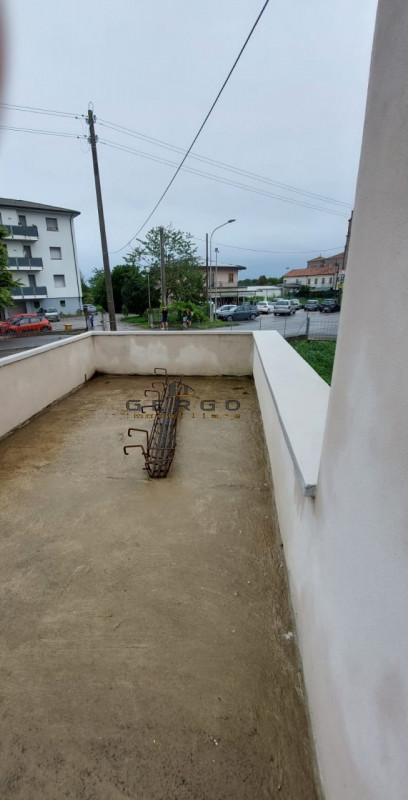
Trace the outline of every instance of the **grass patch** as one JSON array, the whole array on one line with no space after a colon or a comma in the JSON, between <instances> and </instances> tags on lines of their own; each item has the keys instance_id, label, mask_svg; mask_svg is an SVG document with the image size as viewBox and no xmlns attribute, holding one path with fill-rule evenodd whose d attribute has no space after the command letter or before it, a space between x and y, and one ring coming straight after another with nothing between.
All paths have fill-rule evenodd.
<instances>
[{"instance_id":1,"label":"grass patch","mask_svg":"<svg viewBox=\"0 0 408 800\"><path fill-rule=\"evenodd\" d=\"M150 324L145 316L129 316L121 318L121 322L138 325L137 326L144 329L150 329ZM201 330L199 329L221 328L226 324L218 320L214 320L213 322L207 320L200 322L193 322L190 329ZM178 321L174 314L173 319L169 314L169 330L178 330L183 329L182 323ZM158 319L154 319L155 328L160 327L160 323Z\"/></svg>"},{"instance_id":2,"label":"grass patch","mask_svg":"<svg viewBox=\"0 0 408 800\"><path fill-rule=\"evenodd\" d=\"M138 324L141 322L146 321L144 317L140 316L135 316L131 315L133 316L121 317L121 322L129 323L134 324Z\"/></svg>"},{"instance_id":3,"label":"grass patch","mask_svg":"<svg viewBox=\"0 0 408 800\"><path fill-rule=\"evenodd\" d=\"M286 340L291 344L301 357L305 359L316 372L330 385L331 381L336 345L336 340L322 341L312 341L304 339L291 339Z\"/></svg>"}]
</instances>

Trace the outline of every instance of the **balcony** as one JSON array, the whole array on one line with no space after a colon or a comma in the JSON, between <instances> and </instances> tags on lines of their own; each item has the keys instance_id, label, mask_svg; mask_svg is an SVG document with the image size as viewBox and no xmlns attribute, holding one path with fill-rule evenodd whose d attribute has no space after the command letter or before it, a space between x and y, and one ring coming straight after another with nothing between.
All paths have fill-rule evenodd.
<instances>
[{"instance_id":1,"label":"balcony","mask_svg":"<svg viewBox=\"0 0 408 800\"><path fill-rule=\"evenodd\" d=\"M5 225L7 226L2 226L8 231L8 235L4 237L6 241L7 240L13 240L34 241L38 240L38 231L37 226L24 226L20 225L14 226L9 226Z\"/></svg>"},{"instance_id":2,"label":"balcony","mask_svg":"<svg viewBox=\"0 0 408 800\"><path fill-rule=\"evenodd\" d=\"M11 271L20 270L25 271L29 270L36 271L43 269L43 262L42 258L18 257L10 257L8 260L8 267Z\"/></svg>"},{"instance_id":3,"label":"balcony","mask_svg":"<svg viewBox=\"0 0 408 800\"><path fill-rule=\"evenodd\" d=\"M23 286L12 288L11 294L14 300L41 299L47 298L48 295L46 286L28 286L30 287Z\"/></svg>"}]
</instances>

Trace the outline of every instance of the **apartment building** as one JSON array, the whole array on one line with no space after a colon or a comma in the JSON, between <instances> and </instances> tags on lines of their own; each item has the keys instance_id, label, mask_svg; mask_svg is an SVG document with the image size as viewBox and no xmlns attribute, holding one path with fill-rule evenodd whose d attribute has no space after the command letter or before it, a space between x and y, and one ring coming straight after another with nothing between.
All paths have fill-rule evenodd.
<instances>
[{"instance_id":1,"label":"apartment building","mask_svg":"<svg viewBox=\"0 0 408 800\"><path fill-rule=\"evenodd\" d=\"M41 307L55 308L61 313L69 314L74 313L82 306L81 284L77 258L74 229L74 219L80 212L74 210L20 200L0 198L0 223L8 232L5 238L8 254L8 267L20 285L12 290L14 305L8 310L7 317L14 313L35 312Z\"/></svg>"}]
</instances>

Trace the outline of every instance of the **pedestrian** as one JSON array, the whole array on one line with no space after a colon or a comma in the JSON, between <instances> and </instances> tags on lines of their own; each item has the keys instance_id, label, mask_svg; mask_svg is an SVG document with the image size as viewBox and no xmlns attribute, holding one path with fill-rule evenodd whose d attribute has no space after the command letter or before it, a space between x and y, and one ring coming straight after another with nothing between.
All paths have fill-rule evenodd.
<instances>
[{"instance_id":1,"label":"pedestrian","mask_svg":"<svg viewBox=\"0 0 408 800\"><path fill-rule=\"evenodd\" d=\"M192 321L192 313L190 309L188 308L186 308L187 323L187 327L191 327Z\"/></svg>"},{"instance_id":2,"label":"pedestrian","mask_svg":"<svg viewBox=\"0 0 408 800\"><path fill-rule=\"evenodd\" d=\"M93 314L90 314L89 316L89 320L91 328L92 330L94 327L94 319Z\"/></svg>"},{"instance_id":3,"label":"pedestrian","mask_svg":"<svg viewBox=\"0 0 408 800\"><path fill-rule=\"evenodd\" d=\"M168 310L167 306L163 306L162 308L162 312L161 329L166 330L168 330Z\"/></svg>"}]
</instances>

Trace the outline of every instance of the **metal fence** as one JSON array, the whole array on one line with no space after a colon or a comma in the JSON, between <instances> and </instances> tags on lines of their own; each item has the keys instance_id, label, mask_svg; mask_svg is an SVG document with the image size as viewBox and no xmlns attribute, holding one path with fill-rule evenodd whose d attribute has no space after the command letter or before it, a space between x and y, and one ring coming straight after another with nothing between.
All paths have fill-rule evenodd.
<instances>
[{"instance_id":1,"label":"metal fence","mask_svg":"<svg viewBox=\"0 0 408 800\"><path fill-rule=\"evenodd\" d=\"M272 320L270 316L265 317L260 316L256 322L255 329L266 330L277 330L285 338L305 337L311 340L329 340L337 338L339 315L336 314L334 319L329 317L327 314L315 313L311 314L300 311L292 316L281 316L277 317Z\"/></svg>"}]
</instances>

